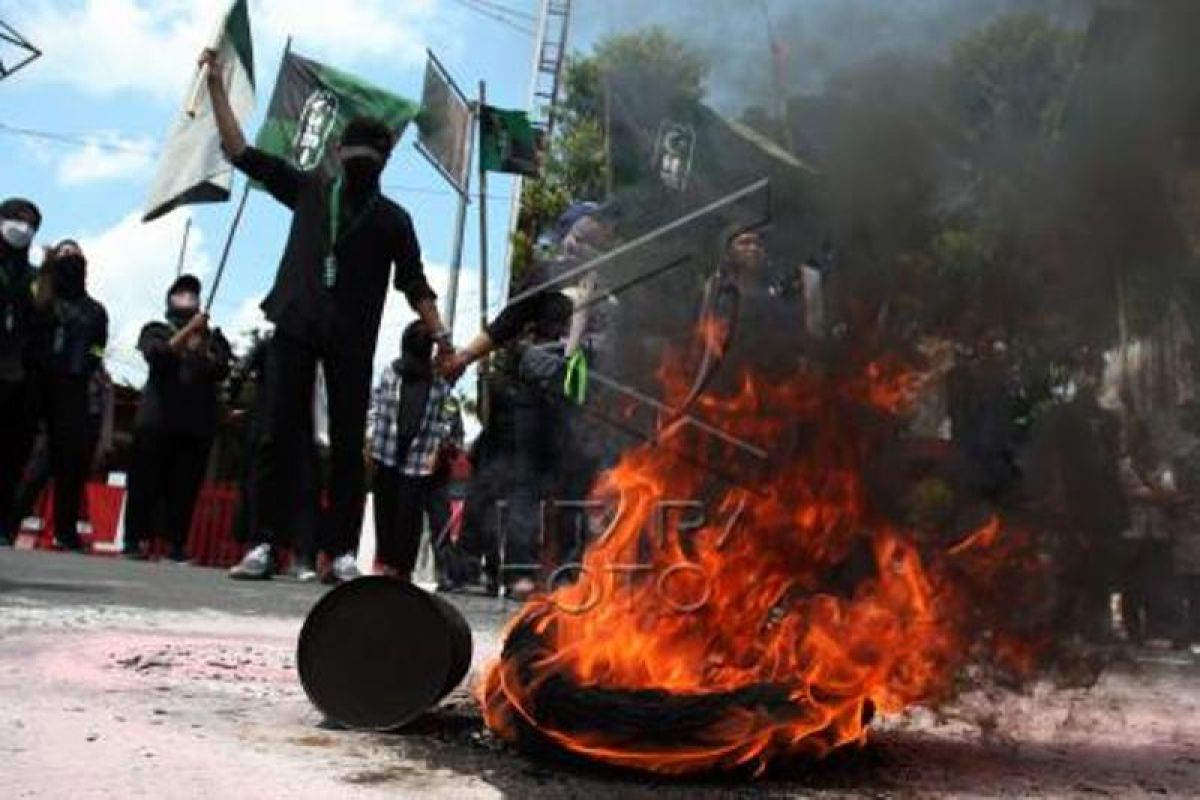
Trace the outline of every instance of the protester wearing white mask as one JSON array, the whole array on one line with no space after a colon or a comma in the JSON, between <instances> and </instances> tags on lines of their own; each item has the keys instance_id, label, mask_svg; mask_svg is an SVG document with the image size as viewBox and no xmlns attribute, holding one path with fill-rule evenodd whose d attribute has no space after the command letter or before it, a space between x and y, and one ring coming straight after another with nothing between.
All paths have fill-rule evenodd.
<instances>
[{"instance_id":1,"label":"protester wearing white mask","mask_svg":"<svg viewBox=\"0 0 1200 800\"><path fill-rule=\"evenodd\" d=\"M0 202L0 419L4 419L4 435L0 437L0 544L9 544L16 532L9 529L17 486L22 468L32 446L36 424L29 381L26 372L34 315L32 289L34 274L28 258L30 244L41 223L41 213L29 200L14 198Z\"/></svg>"},{"instance_id":2,"label":"protester wearing white mask","mask_svg":"<svg viewBox=\"0 0 1200 800\"><path fill-rule=\"evenodd\" d=\"M168 290L165 322L155 320L142 328L138 345L150 369L136 417L132 461L129 474L125 556L136 558L146 557L143 547L153 538L165 538L169 544L168 559L178 562L187 561L186 543L196 502L217 427L219 388L230 370L231 348L219 329L209 328L207 315L200 310L201 281L191 275L181 275Z\"/></svg>"}]
</instances>

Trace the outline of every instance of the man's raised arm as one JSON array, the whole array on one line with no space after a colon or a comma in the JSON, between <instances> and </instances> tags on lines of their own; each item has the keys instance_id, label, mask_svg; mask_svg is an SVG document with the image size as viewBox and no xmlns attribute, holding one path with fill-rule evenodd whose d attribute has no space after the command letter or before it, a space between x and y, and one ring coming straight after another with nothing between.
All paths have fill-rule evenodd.
<instances>
[{"instance_id":1,"label":"man's raised arm","mask_svg":"<svg viewBox=\"0 0 1200 800\"><path fill-rule=\"evenodd\" d=\"M216 51L207 48L202 54L199 60L201 68L207 66L207 85L211 99L215 119L223 151L231 161L236 161L245 151L247 144L242 128L234 113L230 103L224 81L223 64L218 60Z\"/></svg>"}]
</instances>

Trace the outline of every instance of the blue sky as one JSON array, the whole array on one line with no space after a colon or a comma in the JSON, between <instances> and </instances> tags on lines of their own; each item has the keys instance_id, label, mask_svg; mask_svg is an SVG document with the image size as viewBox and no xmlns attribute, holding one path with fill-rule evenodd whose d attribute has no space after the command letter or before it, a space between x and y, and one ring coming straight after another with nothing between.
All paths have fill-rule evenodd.
<instances>
[{"instance_id":1,"label":"blue sky","mask_svg":"<svg viewBox=\"0 0 1200 800\"><path fill-rule=\"evenodd\" d=\"M27 195L39 204L46 218L37 242L46 245L66 236L80 238L88 255L90 289L108 308L111 319L110 370L136 384L145 373L134 345L140 325L161 314L164 291L172 279L186 218L194 219L186 268L208 281L212 277L233 211L233 203L190 207L145 226L140 220L160 141L179 111L194 71L195 59L227 0L0 0L0 16L45 52L39 60L0 83L0 125L83 137L89 144L66 144L0 132L0 195ZM259 106L247 133L256 132L268 102L285 39L290 33L294 51L350 71L405 96L419 98L427 46L434 51L467 93L474 96L479 79L487 80L489 103L523 108L528 88L534 38L450 0L356 0L348 2L301 0L251 0ZM263 324L256 305L271 284L286 234L288 213L266 196L253 192L214 309L214 321L233 335ZM457 197L414 149L410 129L384 175L386 192L412 212L434 289L444 294L453 236ZM470 209L455 338L463 342L477 330L479 314L477 205ZM489 242L493 308L499 291L512 182L507 176L491 175ZM397 350L400 329L411 317L401 296L390 296L377 359L381 364ZM506 0L507 6L535 14L537 0Z\"/></svg>"}]
</instances>

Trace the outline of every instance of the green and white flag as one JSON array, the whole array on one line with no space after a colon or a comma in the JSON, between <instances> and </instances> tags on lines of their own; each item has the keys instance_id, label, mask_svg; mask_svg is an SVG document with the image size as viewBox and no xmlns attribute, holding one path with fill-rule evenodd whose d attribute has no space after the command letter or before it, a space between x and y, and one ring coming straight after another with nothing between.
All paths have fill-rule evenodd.
<instances>
[{"instance_id":1,"label":"green and white flag","mask_svg":"<svg viewBox=\"0 0 1200 800\"><path fill-rule=\"evenodd\" d=\"M202 82L198 93L189 96L167 139L156 175L150 189L143 221L148 222L162 216L181 205L229 200L234 171L221 152L219 137L206 84ZM253 52L247 0L235 0L222 19L215 47L226 72L225 79L232 108L239 121L245 122L253 112L255 103Z\"/></svg>"},{"instance_id":2,"label":"green and white flag","mask_svg":"<svg viewBox=\"0 0 1200 800\"><path fill-rule=\"evenodd\" d=\"M337 170L329 143L337 141L345 124L355 117L372 117L390 126L397 141L419 110L417 104L366 82L352 75L289 52L282 63L266 119L256 139L257 148L287 159L299 169L310 171L321 168L331 175Z\"/></svg>"},{"instance_id":3,"label":"green and white flag","mask_svg":"<svg viewBox=\"0 0 1200 800\"><path fill-rule=\"evenodd\" d=\"M539 133L531 124L525 111L519 110L507 110L485 105L480 110L480 162L482 170L523 175L536 178L539 173Z\"/></svg>"}]
</instances>

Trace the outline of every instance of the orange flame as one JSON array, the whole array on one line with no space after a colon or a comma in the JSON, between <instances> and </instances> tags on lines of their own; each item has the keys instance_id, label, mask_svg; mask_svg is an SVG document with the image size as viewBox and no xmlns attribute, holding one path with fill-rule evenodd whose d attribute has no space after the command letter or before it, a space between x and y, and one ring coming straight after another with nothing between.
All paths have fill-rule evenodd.
<instances>
[{"instance_id":1,"label":"orange flame","mask_svg":"<svg viewBox=\"0 0 1200 800\"><path fill-rule=\"evenodd\" d=\"M970 606L948 563L952 556L995 549L1003 531L994 519L943 556L926 565L911 535L870 510L862 476L872 439L863 411L887 417L905 406L918 382L912 374L881 359L849 379L802 378L786 385L758 386L749 378L737 397L704 399L704 416L719 419L729 433L756 441L804 440L753 494L742 488L716 487L706 473L648 445L628 452L597 486L597 496L620 498L613 523L586 551L579 580L526 604L507 632L531 627L546 645L531 664L509 651L489 669L478 691L488 726L511 741L530 728L562 749L609 764L670 774L750 764L761 766L778 756L827 754L831 749L864 742L873 712L889 714L946 697L971 648L964 634ZM682 742L666 742L547 722L536 707L538 691L554 678L581 687L699 699L768 685L782 690L785 704L731 704L707 730ZM668 360L661 371L670 397L685 394L688 381ZM719 458L721 444L684 432L681 445ZM695 525L695 508L663 502L715 497L708 517ZM857 551L870 556L855 569Z\"/></svg>"}]
</instances>

